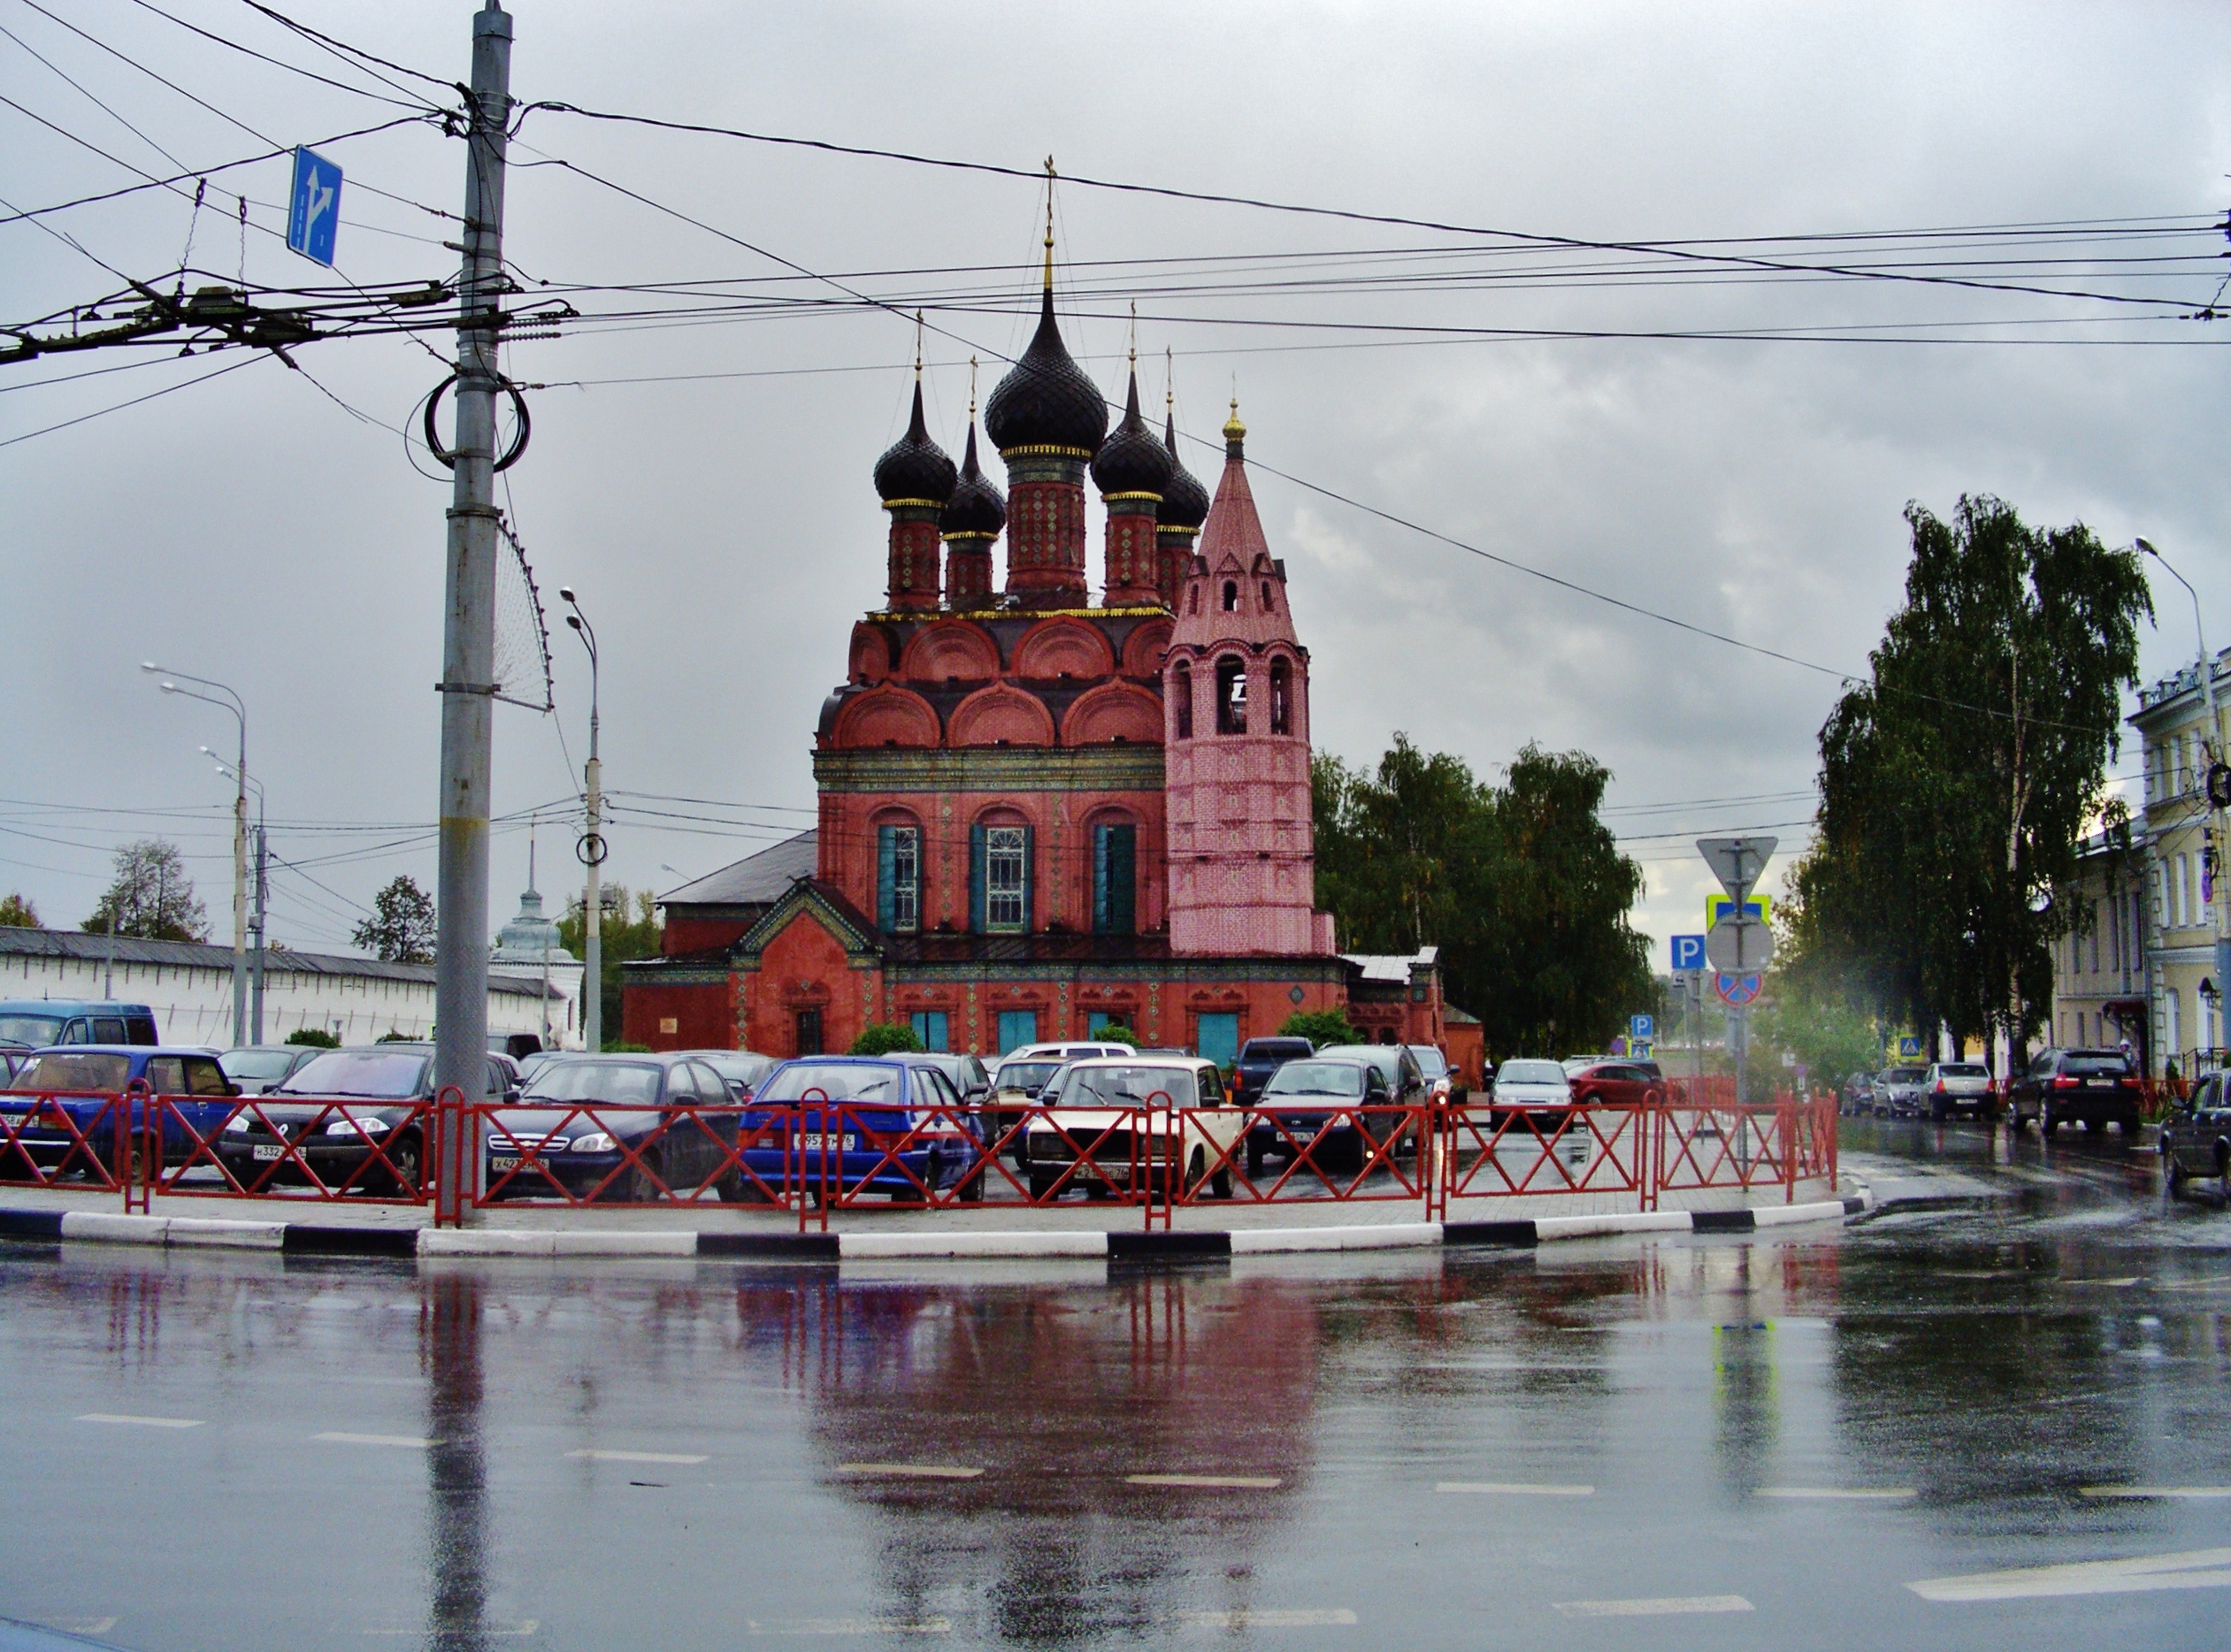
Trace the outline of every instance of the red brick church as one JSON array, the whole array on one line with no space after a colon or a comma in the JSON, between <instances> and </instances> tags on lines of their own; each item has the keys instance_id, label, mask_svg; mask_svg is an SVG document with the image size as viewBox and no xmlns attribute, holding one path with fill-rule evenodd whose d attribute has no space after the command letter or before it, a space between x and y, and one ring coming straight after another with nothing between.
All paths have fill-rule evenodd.
<instances>
[{"instance_id":1,"label":"red brick church","mask_svg":"<svg viewBox=\"0 0 2231 1652\"><path fill-rule=\"evenodd\" d=\"M918 369L909 430L873 467L889 525L887 596L852 629L846 679L824 701L814 742L818 827L668 894L663 956L626 967L625 1038L656 1048L741 1046L779 1056L844 1050L870 1021L910 1022L929 1047L994 1055L1028 1042L1083 1036L1114 1021L1154 1045L1184 1045L1229 1062L1242 1040L1273 1032L1294 1011L1338 1009L1379 1040L1449 1044L1434 949L1408 959L1340 956L1330 914L1314 909L1309 656L1292 629L1284 562L1271 554L1250 490L1236 402L1214 500L1176 455L1174 423L1158 436L1141 417L1135 364L1123 417L1110 432L1108 402L1066 350L1054 317L1050 241L1041 317L1030 348L989 396L983 424L1008 475L1006 495L979 468L974 408L958 468L925 430ZM1087 591L1087 473L1106 509L1100 600ZM1005 532L1004 582L994 585L995 547Z\"/></svg>"}]
</instances>

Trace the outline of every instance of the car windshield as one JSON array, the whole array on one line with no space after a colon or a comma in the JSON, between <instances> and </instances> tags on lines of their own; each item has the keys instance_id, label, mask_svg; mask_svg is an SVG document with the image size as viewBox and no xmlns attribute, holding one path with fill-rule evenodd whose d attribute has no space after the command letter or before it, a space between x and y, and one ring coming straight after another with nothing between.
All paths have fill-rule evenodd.
<instances>
[{"instance_id":1,"label":"car windshield","mask_svg":"<svg viewBox=\"0 0 2231 1652\"><path fill-rule=\"evenodd\" d=\"M895 1103L900 1094L900 1070L896 1066L798 1062L782 1067L757 1091L754 1099L763 1102L847 1101Z\"/></svg>"},{"instance_id":2,"label":"car windshield","mask_svg":"<svg viewBox=\"0 0 2231 1652\"><path fill-rule=\"evenodd\" d=\"M272 1093L317 1096L348 1096L392 1099L410 1098L419 1095L431 1058L422 1053L370 1051L331 1052L311 1059Z\"/></svg>"},{"instance_id":3,"label":"car windshield","mask_svg":"<svg viewBox=\"0 0 2231 1652\"><path fill-rule=\"evenodd\" d=\"M652 1064L561 1060L548 1063L539 1070L522 1099L528 1102L600 1102L621 1105L648 1105L658 1100L662 1068Z\"/></svg>"},{"instance_id":4,"label":"car windshield","mask_svg":"<svg viewBox=\"0 0 2231 1652\"><path fill-rule=\"evenodd\" d=\"M2128 1059L2118 1053L2109 1052L2071 1053L2064 1059L2063 1071L2070 1075L2124 1075L2130 1070Z\"/></svg>"},{"instance_id":5,"label":"car windshield","mask_svg":"<svg viewBox=\"0 0 2231 1652\"><path fill-rule=\"evenodd\" d=\"M1517 1059L1506 1062L1497 1073L1496 1081L1499 1084L1508 1083L1544 1084L1561 1086L1568 1081L1565 1067L1556 1061L1536 1059Z\"/></svg>"},{"instance_id":6,"label":"car windshield","mask_svg":"<svg viewBox=\"0 0 2231 1652\"><path fill-rule=\"evenodd\" d=\"M294 1052L284 1050L241 1049L226 1052L219 1059L219 1064L228 1077L237 1080L272 1081L285 1076L294 1059Z\"/></svg>"},{"instance_id":7,"label":"car windshield","mask_svg":"<svg viewBox=\"0 0 2231 1652\"><path fill-rule=\"evenodd\" d=\"M1034 1094L1041 1090L1060 1067L1059 1061L1010 1061L1000 1066L994 1080L995 1089L1019 1090Z\"/></svg>"},{"instance_id":8,"label":"car windshield","mask_svg":"<svg viewBox=\"0 0 2231 1652\"><path fill-rule=\"evenodd\" d=\"M130 1057L122 1054L93 1052L50 1052L34 1057L14 1079L10 1088L17 1090L44 1091L67 1090L107 1092L120 1091L129 1080Z\"/></svg>"},{"instance_id":9,"label":"car windshield","mask_svg":"<svg viewBox=\"0 0 2231 1652\"><path fill-rule=\"evenodd\" d=\"M1941 1076L1962 1078L1987 1078L1989 1075L1987 1068L1979 1064L1967 1063L1943 1064L1938 1070Z\"/></svg>"},{"instance_id":10,"label":"car windshield","mask_svg":"<svg viewBox=\"0 0 2231 1652\"><path fill-rule=\"evenodd\" d=\"M63 1018L33 1013L10 1013L0 1015L0 1043L15 1043L29 1046L42 1046L58 1042L63 1024Z\"/></svg>"},{"instance_id":11,"label":"car windshield","mask_svg":"<svg viewBox=\"0 0 2231 1652\"><path fill-rule=\"evenodd\" d=\"M1152 1099L1159 1105L1179 1099L1191 1105L1195 1090L1187 1072L1159 1067L1079 1065L1068 1068L1051 1105L1057 1106L1141 1105Z\"/></svg>"},{"instance_id":12,"label":"car windshield","mask_svg":"<svg viewBox=\"0 0 2231 1652\"><path fill-rule=\"evenodd\" d=\"M1307 1059L1289 1060L1273 1075L1265 1088L1264 1095L1308 1094L1350 1098L1361 1097L1364 1091L1364 1068L1354 1062Z\"/></svg>"},{"instance_id":13,"label":"car windshield","mask_svg":"<svg viewBox=\"0 0 2231 1652\"><path fill-rule=\"evenodd\" d=\"M772 1058L749 1054L714 1054L700 1058L724 1080L740 1083L748 1088L755 1086L773 1067Z\"/></svg>"},{"instance_id":14,"label":"car windshield","mask_svg":"<svg viewBox=\"0 0 2231 1652\"><path fill-rule=\"evenodd\" d=\"M1445 1059L1436 1046L1409 1046L1410 1052L1427 1080L1435 1080L1446 1075L1449 1070Z\"/></svg>"}]
</instances>

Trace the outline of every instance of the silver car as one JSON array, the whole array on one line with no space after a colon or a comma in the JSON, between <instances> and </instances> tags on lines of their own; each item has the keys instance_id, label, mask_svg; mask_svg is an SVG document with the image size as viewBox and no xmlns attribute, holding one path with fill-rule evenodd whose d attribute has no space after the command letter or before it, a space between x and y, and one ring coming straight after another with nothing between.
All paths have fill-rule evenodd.
<instances>
[{"instance_id":1,"label":"silver car","mask_svg":"<svg viewBox=\"0 0 2231 1652\"><path fill-rule=\"evenodd\" d=\"M1991 1080L1988 1067L1976 1062L1941 1062L1930 1066L1921 1082L1921 1093L1932 1119L1940 1121L1960 1116L1989 1120L1995 1110Z\"/></svg>"},{"instance_id":2,"label":"silver car","mask_svg":"<svg viewBox=\"0 0 2231 1652\"><path fill-rule=\"evenodd\" d=\"M1553 1128L1569 1113L1573 1105L1571 1085L1563 1067L1555 1060L1535 1059L1512 1059L1497 1069L1491 1085L1490 1128L1496 1128L1514 1114L1521 1114L1540 1127Z\"/></svg>"}]
</instances>

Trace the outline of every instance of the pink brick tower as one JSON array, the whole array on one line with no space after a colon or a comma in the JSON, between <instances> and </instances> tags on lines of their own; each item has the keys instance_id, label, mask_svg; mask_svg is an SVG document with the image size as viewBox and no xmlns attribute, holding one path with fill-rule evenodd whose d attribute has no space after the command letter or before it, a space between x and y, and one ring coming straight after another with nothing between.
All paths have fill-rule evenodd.
<instances>
[{"instance_id":1,"label":"pink brick tower","mask_svg":"<svg viewBox=\"0 0 2231 1652\"><path fill-rule=\"evenodd\" d=\"M1174 633L1163 665L1170 944L1177 955L1327 955L1335 950L1331 915L1315 912L1307 654L1296 639L1286 601L1284 564L1269 554L1245 470L1243 426L1235 402L1226 428L1227 462L1178 596Z\"/></svg>"}]
</instances>

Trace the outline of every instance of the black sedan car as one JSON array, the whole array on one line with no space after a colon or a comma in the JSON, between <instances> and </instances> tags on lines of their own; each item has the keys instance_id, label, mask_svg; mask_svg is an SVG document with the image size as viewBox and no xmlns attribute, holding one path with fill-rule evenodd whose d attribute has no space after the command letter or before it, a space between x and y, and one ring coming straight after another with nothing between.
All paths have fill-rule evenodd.
<instances>
[{"instance_id":1,"label":"black sedan car","mask_svg":"<svg viewBox=\"0 0 2231 1652\"><path fill-rule=\"evenodd\" d=\"M729 1085L700 1054L670 1052L560 1057L539 1067L515 1105L496 1110L487 1120L482 1143L489 1197L556 1197L640 1203L701 1197L709 1189L724 1199L740 1199L745 1191L735 1158L741 1113Z\"/></svg>"},{"instance_id":2,"label":"black sedan car","mask_svg":"<svg viewBox=\"0 0 2231 1652\"><path fill-rule=\"evenodd\" d=\"M428 1157L427 1106L435 1098L433 1045L421 1043L390 1043L369 1047L322 1052L269 1091L238 1104L218 1137L217 1156L234 1182L249 1190L312 1181L336 1190L418 1197ZM487 1061L487 1094L479 1099L502 1098L508 1076L502 1061L491 1055Z\"/></svg>"},{"instance_id":3,"label":"black sedan car","mask_svg":"<svg viewBox=\"0 0 2231 1652\"><path fill-rule=\"evenodd\" d=\"M2159 1149L2170 1197L2180 1197L2188 1183L2196 1180L2216 1179L2231 1196L2231 1076L2219 1072L2202 1080L2187 1100L2174 1104L2160 1130Z\"/></svg>"}]
</instances>

